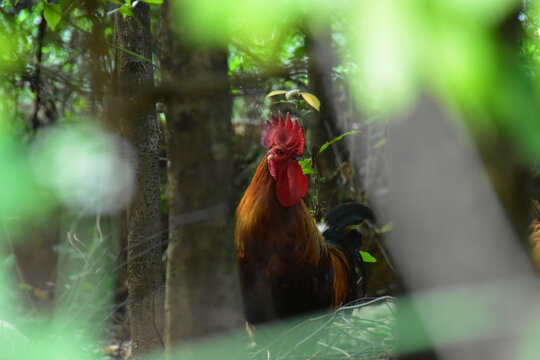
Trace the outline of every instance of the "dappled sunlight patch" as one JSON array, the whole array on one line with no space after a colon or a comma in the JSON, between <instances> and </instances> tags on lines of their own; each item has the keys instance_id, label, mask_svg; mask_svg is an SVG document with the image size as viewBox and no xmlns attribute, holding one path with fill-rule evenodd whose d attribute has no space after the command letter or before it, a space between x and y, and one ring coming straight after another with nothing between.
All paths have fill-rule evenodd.
<instances>
[{"instance_id":1,"label":"dappled sunlight patch","mask_svg":"<svg viewBox=\"0 0 540 360\"><path fill-rule=\"evenodd\" d=\"M133 194L134 186L135 164L130 146L118 136L111 134L92 126L79 125L58 127L47 129L35 142L32 149L31 161L35 176L38 181L55 192L62 204L75 211L85 210L89 212L110 213L117 212L125 206Z\"/></svg>"}]
</instances>

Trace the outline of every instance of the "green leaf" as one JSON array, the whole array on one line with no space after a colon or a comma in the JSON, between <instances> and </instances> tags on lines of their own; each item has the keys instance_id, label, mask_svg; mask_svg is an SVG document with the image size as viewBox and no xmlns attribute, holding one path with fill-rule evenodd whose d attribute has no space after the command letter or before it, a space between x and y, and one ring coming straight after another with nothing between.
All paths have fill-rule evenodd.
<instances>
[{"instance_id":1,"label":"green leaf","mask_svg":"<svg viewBox=\"0 0 540 360\"><path fill-rule=\"evenodd\" d=\"M311 167L311 159L306 159L299 161L300 166L301 165L303 173L306 174L315 174L315 173Z\"/></svg>"},{"instance_id":2,"label":"green leaf","mask_svg":"<svg viewBox=\"0 0 540 360\"><path fill-rule=\"evenodd\" d=\"M373 263L378 261L372 256L372 255L367 252L361 251L359 251L359 252L361 256L363 261L369 263Z\"/></svg>"},{"instance_id":3,"label":"green leaf","mask_svg":"<svg viewBox=\"0 0 540 360\"><path fill-rule=\"evenodd\" d=\"M327 147L336 142L341 140L344 136L356 134L360 132L361 131L351 131L347 132L338 136L332 140L322 145L320 149L319 150L319 154L323 152Z\"/></svg>"},{"instance_id":4,"label":"green leaf","mask_svg":"<svg viewBox=\"0 0 540 360\"><path fill-rule=\"evenodd\" d=\"M311 106L318 111L320 111L320 102L318 98L314 95L310 93L302 92L301 95L306 102Z\"/></svg>"},{"instance_id":5,"label":"green leaf","mask_svg":"<svg viewBox=\"0 0 540 360\"><path fill-rule=\"evenodd\" d=\"M43 13L44 17L52 31L54 31L56 26L59 22L61 19L61 14L62 10L60 5L58 4L45 4L44 7Z\"/></svg>"},{"instance_id":6,"label":"green leaf","mask_svg":"<svg viewBox=\"0 0 540 360\"><path fill-rule=\"evenodd\" d=\"M380 140L372 147L375 149L380 147L384 145L384 143L385 145L387 140L388 139L384 138Z\"/></svg>"},{"instance_id":7,"label":"green leaf","mask_svg":"<svg viewBox=\"0 0 540 360\"><path fill-rule=\"evenodd\" d=\"M131 5L123 5L119 8L118 9L118 13L119 11L122 15L123 19L124 19L128 16L134 16L134 14L132 10Z\"/></svg>"},{"instance_id":8,"label":"green leaf","mask_svg":"<svg viewBox=\"0 0 540 360\"><path fill-rule=\"evenodd\" d=\"M163 0L140 0L140 1L150 4L162 4Z\"/></svg>"},{"instance_id":9,"label":"green leaf","mask_svg":"<svg viewBox=\"0 0 540 360\"><path fill-rule=\"evenodd\" d=\"M112 27L107 27L104 29L104 33L105 37L108 37L113 35L113 31Z\"/></svg>"},{"instance_id":10,"label":"green leaf","mask_svg":"<svg viewBox=\"0 0 540 360\"><path fill-rule=\"evenodd\" d=\"M278 95L285 94L288 92L284 90L276 90L274 91L273 91L268 94L267 94L266 98L268 98Z\"/></svg>"},{"instance_id":11,"label":"green leaf","mask_svg":"<svg viewBox=\"0 0 540 360\"><path fill-rule=\"evenodd\" d=\"M240 68L243 64L243 60L241 56L237 54L236 55L230 58L229 61L229 70L232 72L234 72Z\"/></svg>"}]
</instances>

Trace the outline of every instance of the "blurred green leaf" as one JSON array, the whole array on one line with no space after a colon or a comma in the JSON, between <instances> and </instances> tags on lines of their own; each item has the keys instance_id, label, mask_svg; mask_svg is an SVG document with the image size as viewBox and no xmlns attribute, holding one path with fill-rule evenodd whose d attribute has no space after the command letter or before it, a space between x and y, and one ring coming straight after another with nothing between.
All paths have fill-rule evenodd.
<instances>
[{"instance_id":1,"label":"blurred green leaf","mask_svg":"<svg viewBox=\"0 0 540 360\"><path fill-rule=\"evenodd\" d=\"M183 37L187 41L194 43L200 42L226 45L233 37L250 44L255 40L268 39L272 38L272 33L276 26L286 25L289 18L300 10L296 3L277 0L261 0L257 1L241 0L220 1L216 0L200 0L196 1L179 1L171 2L171 6L178 19L178 35ZM186 29L198 29L195 31L186 31Z\"/></svg>"},{"instance_id":2,"label":"blurred green leaf","mask_svg":"<svg viewBox=\"0 0 540 360\"><path fill-rule=\"evenodd\" d=\"M386 144L387 140L388 139L384 138L380 140L374 145L373 144L373 148L376 149Z\"/></svg>"},{"instance_id":3,"label":"blurred green leaf","mask_svg":"<svg viewBox=\"0 0 540 360\"><path fill-rule=\"evenodd\" d=\"M359 65L355 81L362 85L354 89L358 99L368 110L375 110L379 105L393 109L400 109L411 104L417 96L420 77L420 70L425 57L429 55L428 49L424 49L430 29L423 28L428 22L427 18L422 17L425 10L421 8L421 4L413 1L405 1L395 2L387 0L369 2L355 2L348 15L352 17L354 26L346 30L349 35L353 35L359 39L350 45L354 56Z\"/></svg>"},{"instance_id":4,"label":"blurred green leaf","mask_svg":"<svg viewBox=\"0 0 540 360\"><path fill-rule=\"evenodd\" d=\"M62 7L58 4L45 4L44 6L43 13L44 17L52 31L54 31L57 25L61 19Z\"/></svg>"},{"instance_id":5,"label":"blurred green leaf","mask_svg":"<svg viewBox=\"0 0 540 360\"><path fill-rule=\"evenodd\" d=\"M462 0L439 0L432 2L441 14L446 14L447 18L453 16L462 18L468 21L478 23L479 25L488 26L498 22L508 13L516 9L516 1L512 0L478 0L474 1Z\"/></svg>"},{"instance_id":6,"label":"blurred green leaf","mask_svg":"<svg viewBox=\"0 0 540 360\"><path fill-rule=\"evenodd\" d=\"M392 223L393 222L390 222L388 223L382 227L379 231L379 233L385 233L391 231L393 226Z\"/></svg>"},{"instance_id":7,"label":"blurred green leaf","mask_svg":"<svg viewBox=\"0 0 540 360\"><path fill-rule=\"evenodd\" d=\"M0 319L0 343L2 346L3 351L8 353L24 346L28 346L29 339L25 336L13 325L7 322Z\"/></svg>"},{"instance_id":8,"label":"blurred green leaf","mask_svg":"<svg viewBox=\"0 0 540 360\"><path fill-rule=\"evenodd\" d=\"M229 69L231 73L233 73L240 69L244 62L241 56L236 54L236 55L231 54L231 55L229 58ZM267 98L272 95L268 94L270 95L267 95Z\"/></svg>"},{"instance_id":9,"label":"blurred green leaf","mask_svg":"<svg viewBox=\"0 0 540 360\"><path fill-rule=\"evenodd\" d=\"M35 219L46 213L47 209L52 205L52 198L47 194L43 190L36 182L27 157L27 153L25 148L5 138L0 127L0 174L0 200L0 224L3 220L15 235L19 229L23 229L27 216L31 216Z\"/></svg>"}]
</instances>

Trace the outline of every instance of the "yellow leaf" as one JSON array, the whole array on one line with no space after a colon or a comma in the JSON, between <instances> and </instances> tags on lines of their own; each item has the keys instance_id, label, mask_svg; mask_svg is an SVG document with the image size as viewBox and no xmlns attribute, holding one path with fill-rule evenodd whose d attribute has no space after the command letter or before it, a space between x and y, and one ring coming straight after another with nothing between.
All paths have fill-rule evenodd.
<instances>
[{"instance_id":1,"label":"yellow leaf","mask_svg":"<svg viewBox=\"0 0 540 360\"><path fill-rule=\"evenodd\" d=\"M306 102L311 106L318 111L320 111L320 102L318 98L314 95L310 93L303 92L301 95Z\"/></svg>"},{"instance_id":2,"label":"yellow leaf","mask_svg":"<svg viewBox=\"0 0 540 360\"><path fill-rule=\"evenodd\" d=\"M268 94L267 94L266 98L270 98L270 97L278 95L285 94L288 92L284 90L275 90L277 91L273 91Z\"/></svg>"},{"instance_id":3,"label":"yellow leaf","mask_svg":"<svg viewBox=\"0 0 540 360\"><path fill-rule=\"evenodd\" d=\"M47 292L45 291L34 287L32 290L32 294L38 299L42 301L47 301L49 300L49 296Z\"/></svg>"}]
</instances>

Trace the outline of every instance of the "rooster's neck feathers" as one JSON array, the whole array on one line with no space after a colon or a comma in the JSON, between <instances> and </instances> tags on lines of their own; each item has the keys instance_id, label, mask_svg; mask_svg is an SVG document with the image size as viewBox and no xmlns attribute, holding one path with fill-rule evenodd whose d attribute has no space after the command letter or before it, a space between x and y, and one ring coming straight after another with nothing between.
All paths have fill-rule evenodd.
<instances>
[{"instance_id":1,"label":"rooster's neck feathers","mask_svg":"<svg viewBox=\"0 0 540 360\"><path fill-rule=\"evenodd\" d=\"M266 155L259 165L252 180L237 209L237 220L236 243L239 256L243 255L244 246L255 240L259 246L277 247L290 243L293 247L291 256L302 259L310 263L317 263L321 255L327 252L324 239L318 230L305 204L301 199L297 204L286 208L281 205L277 197L275 181L269 173ZM305 238L300 243L298 237ZM312 244L306 247L306 243Z\"/></svg>"}]
</instances>

